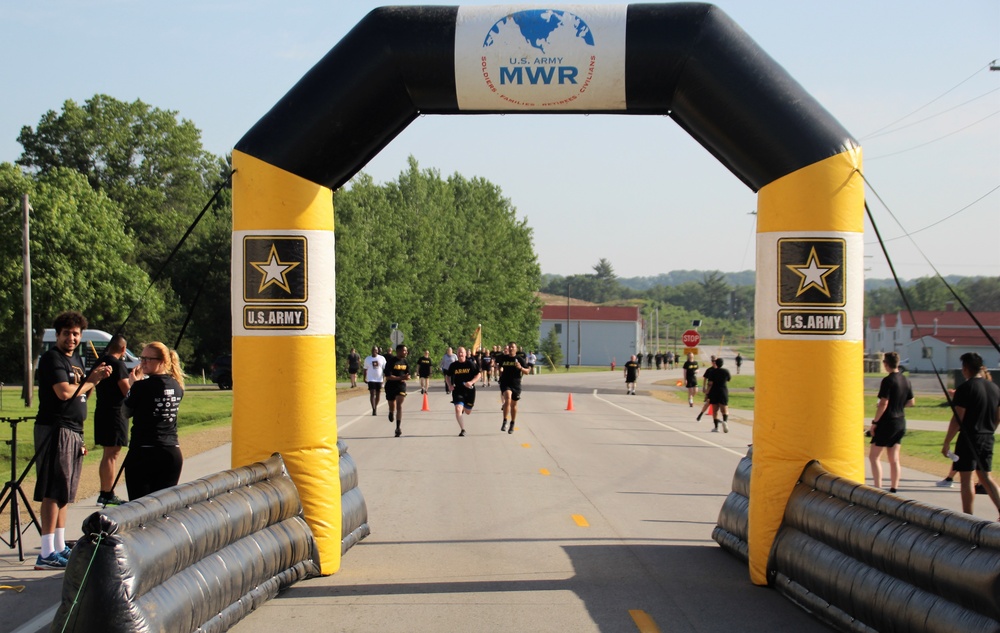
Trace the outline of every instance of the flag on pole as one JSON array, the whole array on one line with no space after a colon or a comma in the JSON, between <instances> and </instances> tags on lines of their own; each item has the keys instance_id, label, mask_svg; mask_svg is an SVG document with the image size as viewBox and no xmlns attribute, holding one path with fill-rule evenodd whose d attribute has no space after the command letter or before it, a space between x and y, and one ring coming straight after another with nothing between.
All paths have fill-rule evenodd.
<instances>
[{"instance_id":1,"label":"flag on pole","mask_svg":"<svg viewBox=\"0 0 1000 633\"><path fill-rule=\"evenodd\" d=\"M482 328L481 323L476 329L474 334L472 338L473 342L472 347L470 351L471 354L475 354L482 346Z\"/></svg>"}]
</instances>

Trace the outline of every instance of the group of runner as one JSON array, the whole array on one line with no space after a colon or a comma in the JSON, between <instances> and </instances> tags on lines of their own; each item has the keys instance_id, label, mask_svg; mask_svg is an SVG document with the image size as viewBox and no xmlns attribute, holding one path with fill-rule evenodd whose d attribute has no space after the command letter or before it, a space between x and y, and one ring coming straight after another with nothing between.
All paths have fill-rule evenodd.
<instances>
[{"instance_id":1,"label":"group of runner","mask_svg":"<svg viewBox=\"0 0 1000 633\"><path fill-rule=\"evenodd\" d=\"M462 346L456 352L449 346L439 365L445 379L445 392L451 394L457 422L460 428L459 437L466 436L462 415L471 415L476 399L476 383L489 386L492 378L496 380L501 390L503 419L501 429L509 434L513 433L517 416L517 404L521 396L521 378L532 371L532 355L525 354L513 340L503 347L497 345L492 349L482 348L472 355ZM402 436L403 403L407 393L407 383L411 378L411 363L408 358L409 348L401 344L396 347L394 354L383 355L378 347L374 347L360 368L363 373L362 379L368 386L372 415L376 416L383 386L389 407L388 417L390 422L395 424L395 437ZM416 362L421 394L428 393L433 364L428 349ZM353 366L349 358L349 371ZM356 378L352 377L353 386Z\"/></svg>"}]
</instances>

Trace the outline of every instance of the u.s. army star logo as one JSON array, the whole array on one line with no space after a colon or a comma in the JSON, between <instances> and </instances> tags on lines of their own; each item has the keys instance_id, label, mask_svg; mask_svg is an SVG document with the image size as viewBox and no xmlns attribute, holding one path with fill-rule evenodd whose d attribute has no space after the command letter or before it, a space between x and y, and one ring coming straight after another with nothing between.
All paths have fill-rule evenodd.
<instances>
[{"instance_id":1,"label":"u.s. army star logo","mask_svg":"<svg viewBox=\"0 0 1000 633\"><path fill-rule=\"evenodd\" d=\"M830 238L797 239L783 238L778 241L778 304L784 306L844 306L846 302L845 273L846 261L846 240Z\"/></svg>"},{"instance_id":2,"label":"u.s. army star logo","mask_svg":"<svg viewBox=\"0 0 1000 633\"><path fill-rule=\"evenodd\" d=\"M301 236L245 236L244 241L244 300L251 303L302 302L307 301L307 245L306 238Z\"/></svg>"}]
</instances>

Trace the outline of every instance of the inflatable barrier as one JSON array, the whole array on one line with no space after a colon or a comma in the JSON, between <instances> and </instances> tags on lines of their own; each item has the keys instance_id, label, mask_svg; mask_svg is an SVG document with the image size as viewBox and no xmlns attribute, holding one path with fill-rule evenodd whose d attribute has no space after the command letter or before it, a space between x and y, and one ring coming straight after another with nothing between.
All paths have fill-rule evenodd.
<instances>
[{"instance_id":1,"label":"inflatable barrier","mask_svg":"<svg viewBox=\"0 0 1000 633\"><path fill-rule=\"evenodd\" d=\"M224 631L293 582L319 574L318 555L313 535L303 518L298 491L286 471L281 456L275 453L270 459L163 490L87 517L83 525L84 537L75 545L63 580L62 601L50 630L110 633L143 631L200 632Z\"/></svg>"},{"instance_id":2,"label":"inflatable barrier","mask_svg":"<svg viewBox=\"0 0 1000 633\"><path fill-rule=\"evenodd\" d=\"M339 439L337 445L339 452L339 471L341 491L342 530L341 555L345 554L351 547L359 542L370 534L370 530L367 520L367 509L364 499L358 486L358 477L356 464L347 452L347 445Z\"/></svg>"},{"instance_id":3,"label":"inflatable barrier","mask_svg":"<svg viewBox=\"0 0 1000 633\"><path fill-rule=\"evenodd\" d=\"M733 478L732 491L727 497L720 511L718 522L712 533L712 538L730 553L748 563L748 519L750 482L753 450L751 446L746 455L738 464Z\"/></svg>"},{"instance_id":4,"label":"inflatable barrier","mask_svg":"<svg viewBox=\"0 0 1000 633\"><path fill-rule=\"evenodd\" d=\"M772 585L788 598L839 629L852 631L961 632L1000 631L1000 524L907 499L830 474L815 460L806 466L791 495L769 559L768 575Z\"/></svg>"}]
</instances>

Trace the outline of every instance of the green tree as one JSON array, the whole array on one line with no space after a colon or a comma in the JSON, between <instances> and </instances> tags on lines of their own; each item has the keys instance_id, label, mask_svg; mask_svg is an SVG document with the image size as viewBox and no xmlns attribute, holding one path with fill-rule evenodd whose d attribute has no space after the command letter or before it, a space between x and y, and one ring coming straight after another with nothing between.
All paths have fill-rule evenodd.
<instances>
[{"instance_id":1,"label":"green tree","mask_svg":"<svg viewBox=\"0 0 1000 633\"><path fill-rule=\"evenodd\" d=\"M439 354L445 346L471 345L471 336L479 323L483 326L485 345L513 339L527 346L537 342L540 309L533 292L539 287L540 271L533 248L531 230L496 186L482 179L467 179L457 174L445 180L434 170L421 170L413 157L397 181L379 185L363 173L334 195L336 219L338 356L343 358L351 347L363 348L388 341L391 323L397 323L412 348L428 348Z\"/></svg>"},{"instance_id":2,"label":"green tree","mask_svg":"<svg viewBox=\"0 0 1000 633\"><path fill-rule=\"evenodd\" d=\"M723 275L720 271L711 271L704 274L703 279L700 283L702 290L702 300L701 311L710 316L723 318L729 316L729 302L730 288Z\"/></svg>"},{"instance_id":3,"label":"green tree","mask_svg":"<svg viewBox=\"0 0 1000 633\"><path fill-rule=\"evenodd\" d=\"M71 309L81 311L96 329L115 330L148 285L150 279L137 265L130 263L135 246L121 231L121 214L118 206L101 193L93 190L83 176L69 169L52 169L37 178L28 177L14 165L3 163L0 167L0 207L8 217L13 209L19 210L22 195L28 194L32 210L30 216L33 329L37 338L59 312ZM23 324L22 317L22 234L20 221L0 223L0 255L7 263L0 274L0 357L5 366L22 368L21 352ZM137 321L155 322L163 307L162 296L154 289L148 296ZM23 375L20 368L16 377Z\"/></svg>"},{"instance_id":4,"label":"green tree","mask_svg":"<svg viewBox=\"0 0 1000 633\"><path fill-rule=\"evenodd\" d=\"M118 207L117 234L129 237L133 247L121 253L120 261L137 265L149 275L158 271L213 192L228 178L229 164L202 149L199 131L191 121L179 119L177 112L155 108L139 100L129 103L98 94L81 105L69 99L60 112L47 111L35 127L23 126L18 139L24 150L17 162L33 177L44 178L58 170L69 169L81 174L93 190ZM204 367L214 354L228 351L231 334L228 302L217 299L229 296L230 276L227 253L231 234L229 197L227 192L215 202L214 214L207 217L175 257L155 286L159 299L141 306L148 318L130 320L130 337L138 341L161 340L172 346L183 328L186 337L178 350L188 369ZM190 324L185 325L191 305L196 305Z\"/></svg>"},{"instance_id":5,"label":"green tree","mask_svg":"<svg viewBox=\"0 0 1000 633\"><path fill-rule=\"evenodd\" d=\"M539 348L545 358L545 366L552 367L558 367L562 364L563 358L562 348L560 342L560 337L555 327L549 329L548 333L543 339Z\"/></svg>"}]
</instances>

